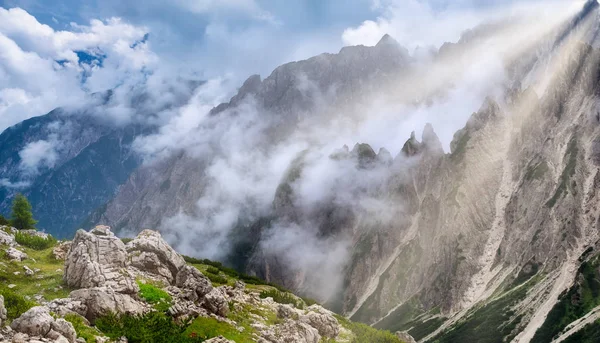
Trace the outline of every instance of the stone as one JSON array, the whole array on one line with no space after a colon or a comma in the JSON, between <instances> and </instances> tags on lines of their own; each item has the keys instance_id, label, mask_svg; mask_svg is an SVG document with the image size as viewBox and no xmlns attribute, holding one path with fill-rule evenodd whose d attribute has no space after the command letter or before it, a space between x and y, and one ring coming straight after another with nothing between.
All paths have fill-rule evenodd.
<instances>
[{"instance_id":1,"label":"stone","mask_svg":"<svg viewBox=\"0 0 600 343\"><path fill-rule=\"evenodd\" d=\"M16 285L14 284L9 284L7 287L10 289L12 289L16 287Z\"/></svg>"},{"instance_id":2,"label":"stone","mask_svg":"<svg viewBox=\"0 0 600 343\"><path fill-rule=\"evenodd\" d=\"M23 268L25 270L25 274L28 276L30 276L34 275L34 271L29 268L28 266L24 265Z\"/></svg>"},{"instance_id":3,"label":"stone","mask_svg":"<svg viewBox=\"0 0 600 343\"><path fill-rule=\"evenodd\" d=\"M75 330L72 324L64 319L62 318L57 318L52 325L52 330L56 331L57 332L61 335L66 338L68 342L74 343L76 341L77 335Z\"/></svg>"},{"instance_id":4,"label":"stone","mask_svg":"<svg viewBox=\"0 0 600 343\"><path fill-rule=\"evenodd\" d=\"M186 297L188 300L195 301L201 299L213 289L212 285L209 279L205 276L198 270L194 267L185 265L178 272L176 278L176 283L177 287L188 291Z\"/></svg>"},{"instance_id":5,"label":"stone","mask_svg":"<svg viewBox=\"0 0 600 343\"><path fill-rule=\"evenodd\" d=\"M99 317L110 313L125 314L141 314L149 310L144 304L127 294L118 293L113 289L109 287L94 287L96 288L81 289L71 292L69 297L74 301L78 301L85 306L85 313L79 313L92 323Z\"/></svg>"},{"instance_id":6,"label":"stone","mask_svg":"<svg viewBox=\"0 0 600 343\"><path fill-rule=\"evenodd\" d=\"M394 334L403 342L408 343L417 343L417 341L406 331L399 331Z\"/></svg>"},{"instance_id":7,"label":"stone","mask_svg":"<svg viewBox=\"0 0 600 343\"><path fill-rule=\"evenodd\" d=\"M65 260L67 256L72 243L71 241L65 241L60 243L54 247L52 252L55 259L60 260Z\"/></svg>"},{"instance_id":8,"label":"stone","mask_svg":"<svg viewBox=\"0 0 600 343\"><path fill-rule=\"evenodd\" d=\"M339 324L337 320L333 315L329 314L320 313L314 312L309 312L300 318L300 321L308 324L313 327L318 331L320 335L329 338L335 338L339 334L340 328Z\"/></svg>"},{"instance_id":9,"label":"stone","mask_svg":"<svg viewBox=\"0 0 600 343\"><path fill-rule=\"evenodd\" d=\"M11 247L10 248L6 250L7 257L11 260L16 261L22 261L28 258L27 254L15 248Z\"/></svg>"},{"instance_id":10,"label":"stone","mask_svg":"<svg viewBox=\"0 0 600 343\"><path fill-rule=\"evenodd\" d=\"M220 288L213 288L209 293L205 295L203 305L206 309L215 314L222 317L226 317L229 312L229 308L228 301L227 297L224 291Z\"/></svg>"},{"instance_id":11,"label":"stone","mask_svg":"<svg viewBox=\"0 0 600 343\"><path fill-rule=\"evenodd\" d=\"M65 261L64 279L68 286L78 289L82 288L109 287L118 292L130 294L136 294L139 289L133 278L128 271L128 256L122 241L111 232L108 226L97 226L89 232L78 230Z\"/></svg>"},{"instance_id":12,"label":"stone","mask_svg":"<svg viewBox=\"0 0 600 343\"><path fill-rule=\"evenodd\" d=\"M1 294L0 296L0 328L2 328L7 319L7 311L4 304L4 298Z\"/></svg>"},{"instance_id":13,"label":"stone","mask_svg":"<svg viewBox=\"0 0 600 343\"><path fill-rule=\"evenodd\" d=\"M236 342L227 339L222 336L217 336L219 337L212 338L208 340L204 341L204 343L234 343Z\"/></svg>"},{"instance_id":14,"label":"stone","mask_svg":"<svg viewBox=\"0 0 600 343\"><path fill-rule=\"evenodd\" d=\"M182 267L186 265L185 260L164 240L159 232L146 229L139 233L137 237L131 241L126 245L126 249L129 254L132 266L142 271L163 279L172 285L175 282L177 273Z\"/></svg>"},{"instance_id":15,"label":"stone","mask_svg":"<svg viewBox=\"0 0 600 343\"><path fill-rule=\"evenodd\" d=\"M3 230L4 227L0 228L0 245L7 245L12 246L16 244L14 237L14 235Z\"/></svg>"},{"instance_id":16,"label":"stone","mask_svg":"<svg viewBox=\"0 0 600 343\"><path fill-rule=\"evenodd\" d=\"M41 306L37 306L30 309L14 320L11 325L12 329L18 332L24 333L31 336L36 336L45 337L50 331L54 322L54 318L49 313L48 308Z\"/></svg>"}]
</instances>

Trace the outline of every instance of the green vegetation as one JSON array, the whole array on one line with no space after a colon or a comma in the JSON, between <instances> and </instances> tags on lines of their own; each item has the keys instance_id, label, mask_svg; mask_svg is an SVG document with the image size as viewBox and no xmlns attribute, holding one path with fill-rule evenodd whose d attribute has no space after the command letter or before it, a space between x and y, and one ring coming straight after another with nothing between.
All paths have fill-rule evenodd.
<instances>
[{"instance_id":1,"label":"green vegetation","mask_svg":"<svg viewBox=\"0 0 600 343\"><path fill-rule=\"evenodd\" d=\"M15 241L21 245L36 250L44 250L52 247L56 245L57 241L55 238L50 235L46 238L21 232L17 232L15 235Z\"/></svg>"},{"instance_id":2,"label":"green vegetation","mask_svg":"<svg viewBox=\"0 0 600 343\"><path fill-rule=\"evenodd\" d=\"M226 276L221 275L221 274L220 270L214 267L210 266L206 269L205 277L206 276L207 276L213 284L220 284L224 285L228 284L229 280Z\"/></svg>"},{"instance_id":3,"label":"green vegetation","mask_svg":"<svg viewBox=\"0 0 600 343\"><path fill-rule=\"evenodd\" d=\"M103 336L96 328L86 325L85 319L79 315L71 313L64 316L64 319L71 323L74 327L78 337L84 339L88 343L96 343L95 336Z\"/></svg>"},{"instance_id":4,"label":"green vegetation","mask_svg":"<svg viewBox=\"0 0 600 343\"><path fill-rule=\"evenodd\" d=\"M197 317L185 330L185 335L188 337L195 337L201 341L215 337L220 335L237 343L250 343L255 342L251 334L251 330L245 329L244 331L240 332L233 326L226 322L221 322L214 318Z\"/></svg>"},{"instance_id":5,"label":"green vegetation","mask_svg":"<svg viewBox=\"0 0 600 343\"><path fill-rule=\"evenodd\" d=\"M165 312L171 307L172 301L172 297L165 291L159 287L155 285L151 284L147 282L143 282L138 280L137 283L140 289L139 295L143 299L150 304L152 304L157 311Z\"/></svg>"},{"instance_id":6,"label":"green vegetation","mask_svg":"<svg viewBox=\"0 0 600 343\"><path fill-rule=\"evenodd\" d=\"M34 229L37 222L33 217L32 208L26 197L21 194L17 194L13 201L12 208L11 221L11 225L19 230Z\"/></svg>"},{"instance_id":7,"label":"green vegetation","mask_svg":"<svg viewBox=\"0 0 600 343\"><path fill-rule=\"evenodd\" d=\"M552 208L561 197L569 192L570 189L573 194L576 194L576 191L573 186L569 182L570 178L575 174L575 170L577 159L578 149L577 142L574 136L570 141L568 145L567 150L565 157L568 161L561 175L560 179L560 183L551 199L547 201L546 206Z\"/></svg>"},{"instance_id":8,"label":"green vegetation","mask_svg":"<svg viewBox=\"0 0 600 343\"><path fill-rule=\"evenodd\" d=\"M114 340L116 340L123 336L127 338L129 343L190 343L201 342L205 339L186 334L186 331L190 325L190 323L177 324L168 316L160 312L151 312L142 316L126 315L120 315L111 314L103 317L96 320L95 325L103 334Z\"/></svg>"},{"instance_id":9,"label":"green vegetation","mask_svg":"<svg viewBox=\"0 0 600 343\"><path fill-rule=\"evenodd\" d=\"M350 342L353 343L402 343L395 335L388 331L379 330L365 324L355 322L351 322L345 318L339 315L335 315L336 318L341 325L352 332L354 336Z\"/></svg>"},{"instance_id":10,"label":"green vegetation","mask_svg":"<svg viewBox=\"0 0 600 343\"><path fill-rule=\"evenodd\" d=\"M533 343L549 342L555 337L570 323L582 317L592 309L600 304L600 265L600 254L589 261L581 263L576 280L578 281L571 288L560 295L557 303L549 313L543 325L540 327L531 341Z\"/></svg>"},{"instance_id":11,"label":"green vegetation","mask_svg":"<svg viewBox=\"0 0 600 343\"><path fill-rule=\"evenodd\" d=\"M4 298L4 302L7 312L7 316L9 320L15 319L28 310L36 305L35 303L24 298L24 296L10 289L2 287L0 289L0 293Z\"/></svg>"},{"instance_id":12,"label":"green vegetation","mask_svg":"<svg viewBox=\"0 0 600 343\"><path fill-rule=\"evenodd\" d=\"M129 238L125 237L120 239L122 240L121 241L125 244L126 244L133 240L133 238Z\"/></svg>"},{"instance_id":13,"label":"green vegetation","mask_svg":"<svg viewBox=\"0 0 600 343\"><path fill-rule=\"evenodd\" d=\"M270 297L276 302L282 304L289 304L294 306L294 307L302 309L305 305L303 300L290 293L286 292L282 292L275 289L265 290L260 293L260 298L264 299Z\"/></svg>"},{"instance_id":14,"label":"green vegetation","mask_svg":"<svg viewBox=\"0 0 600 343\"><path fill-rule=\"evenodd\" d=\"M525 298L527 291L536 281L535 279L530 281L526 284L508 291L486 304L474 310L462 321L456 324L448 330L435 337L433 341L437 343L466 342L471 342L473 337L477 337L477 343L501 343L511 341L515 335L515 329L523 317L515 315L512 308Z\"/></svg>"},{"instance_id":15,"label":"green vegetation","mask_svg":"<svg viewBox=\"0 0 600 343\"><path fill-rule=\"evenodd\" d=\"M529 181L536 180L541 180L545 174L549 169L547 162L543 161L533 166L530 164L527 169L525 176L525 180Z\"/></svg>"},{"instance_id":16,"label":"green vegetation","mask_svg":"<svg viewBox=\"0 0 600 343\"><path fill-rule=\"evenodd\" d=\"M531 278L536 275L539 270L539 264L531 261L529 261L529 262L525 264L513 282L512 281L511 287L515 287L527 281Z\"/></svg>"},{"instance_id":17,"label":"green vegetation","mask_svg":"<svg viewBox=\"0 0 600 343\"><path fill-rule=\"evenodd\" d=\"M0 214L0 226L9 225L10 223L4 216Z\"/></svg>"},{"instance_id":18,"label":"green vegetation","mask_svg":"<svg viewBox=\"0 0 600 343\"><path fill-rule=\"evenodd\" d=\"M598 320L583 327L583 328L567 338L562 342L566 343L595 343L600 342L600 320Z\"/></svg>"}]
</instances>

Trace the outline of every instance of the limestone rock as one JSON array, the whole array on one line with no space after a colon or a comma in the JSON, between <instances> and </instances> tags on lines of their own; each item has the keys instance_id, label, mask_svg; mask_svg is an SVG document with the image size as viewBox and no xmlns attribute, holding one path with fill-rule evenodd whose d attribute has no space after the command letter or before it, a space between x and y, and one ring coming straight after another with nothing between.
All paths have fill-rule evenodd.
<instances>
[{"instance_id":1,"label":"limestone rock","mask_svg":"<svg viewBox=\"0 0 600 343\"><path fill-rule=\"evenodd\" d=\"M55 259L60 260L65 260L72 244L72 242L70 241L64 241L66 242L62 242L54 247L53 250L53 255Z\"/></svg>"},{"instance_id":2,"label":"limestone rock","mask_svg":"<svg viewBox=\"0 0 600 343\"><path fill-rule=\"evenodd\" d=\"M213 338L212 338L204 342L207 343L234 343L236 342L227 339L221 336Z\"/></svg>"},{"instance_id":3,"label":"limestone rock","mask_svg":"<svg viewBox=\"0 0 600 343\"><path fill-rule=\"evenodd\" d=\"M417 343L417 342L408 332L404 331L399 331L394 334L403 342L408 343Z\"/></svg>"},{"instance_id":4,"label":"limestone rock","mask_svg":"<svg viewBox=\"0 0 600 343\"><path fill-rule=\"evenodd\" d=\"M0 296L0 328L2 328L7 319L7 311L4 304L4 298L1 294Z\"/></svg>"},{"instance_id":5,"label":"limestone rock","mask_svg":"<svg viewBox=\"0 0 600 343\"><path fill-rule=\"evenodd\" d=\"M99 317L110 313L125 314L141 314L147 311L148 307L143 303L134 299L130 295L119 293L109 287L97 287L93 288L76 290L70 293L70 298L85 305L85 313L79 313L92 323Z\"/></svg>"},{"instance_id":6,"label":"limestone rock","mask_svg":"<svg viewBox=\"0 0 600 343\"><path fill-rule=\"evenodd\" d=\"M6 253L7 255L10 260L17 261L22 261L28 258L27 254L19 250L12 247L8 249L7 248Z\"/></svg>"},{"instance_id":7,"label":"limestone rock","mask_svg":"<svg viewBox=\"0 0 600 343\"><path fill-rule=\"evenodd\" d=\"M12 246L16 244L14 237L14 235L4 231L4 227L0 227L0 245L2 244Z\"/></svg>"},{"instance_id":8,"label":"limestone rock","mask_svg":"<svg viewBox=\"0 0 600 343\"><path fill-rule=\"evenodd\" d=\"M29 268L28 266L24 265L23 268L25 270L25 274L28 276L32 276L34 275L34 271Z\"/></svg>"},{"instance_id":9,"label":"limestone rock","mask_svg":"<svg viewBox=\"0 0 600 343\"><path fill-rule=\"evenodd\" d=\"M148 230L143 230L138 236L126 245L126 249L129 254L132 266L142 271L159 277L171 284L175 281L178 271L186 264L183 258L172 248L165 242L158 231Z\"/></svg>"},{"instance_id":10,"label":"limestone rock","mask_svg":"<svg viewBox=\"0 0 600 343\"><path fill-rule=\"evenodd\" d=\"M195 301L202 298L212 290L213 288L210 280L194 267L185 265L178 271L176 279L176 283L177 287L181 288L188 291L187 296L188 300Z\"/></svg>"},{"instance_id":11,"label":"limestone rock","mask_svg":"<svg viewBox=\"0 0 600 343\"><path fill-rule=\"evenodd\" d=\"M340 326L337 320L333 315L333 313L329 311L318 305L313 305L308 308L309 312L300 318L300 321L304 322L310 325L318 330L319 334L323 336L328 338L332 338L337 337L340 331Z\"/></svg>"},{"instance_id":12,"label":"limestone rock","mask_svg":"<svg viewBox=\"0 0 600 343\"><path fill-rule=\"evenodd\" d=\"M272 328L268 328L261 330L261 337L264 339L260 342L281 343L317 343L320 341L321 337L316 329L305 323L292 320L286 320L283 324L279 324Z\"/></svg>"},{"instance_id":13,"label":"limestone rock","mask_svg":"<svg viewBox=\"0 0 600 343\"><path fill-rule=\"evenodd\" d=\"M72 324L63 319L59 319L55 320L50 314L48 308L43 306L37 306L30 309L12 322L11 327L15 331L32 336L36 336L53 339L56 342L62 341L74 343L76 338L76 333ZM60 336L64 338L64 340L60 340Z\"/></svg>"},{"instance_id":14,"label":"limestone rock","mask_svg":"<svg viewBox=\"0 0 600 343\"><path fill-rule=\"evenodd\" d=\"M78 288L109 287L121 293L135 294L139 290L137 285L127 271L128 258L124 243L111 232L108 226L97 226L89 232L78 230L68 253L65 263L64 281L71 287Z\"/></svg>"},{"instance_id":15,"label":"limestone rock","mask_svg":"<svg viewBox=\"0 0 600 343\"><path fill-rule=\"evenodd\" d=\"M209 293L205 295L203 304L206 309L213 313L222 317L226 317L229 312L228 301L227 296L224 291L220 288L213 288Z\"/></svg>"}]
</instances>

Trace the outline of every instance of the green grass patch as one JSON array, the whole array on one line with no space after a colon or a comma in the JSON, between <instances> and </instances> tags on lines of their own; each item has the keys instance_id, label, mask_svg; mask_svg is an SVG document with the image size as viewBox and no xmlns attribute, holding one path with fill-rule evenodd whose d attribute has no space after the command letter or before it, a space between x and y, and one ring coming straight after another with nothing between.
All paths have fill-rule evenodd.
<instances>
[{"instance_id":1,"label":"green grass patch","mask_svg":"<svg viewBox=\"0 0 600 343\"><path fill-rule=\"evenodd\" d=\"M21 245L32 249L39 250L44 250L52 247L57 244L57 240L50 235L46 238L34 235L27 234L19 231L15 233L15 241Z\"/></svg>"},{"instance_id":2,"label":"green grass patch","mask_svg":"<svg viewBox=\"0 0 600 343\"><path fill-rule=\"evenodd\" d=\"M275 289L265 290L260 293L260 298L264 299L270 297L276 302L280 304L289 304L294 306L294 307L302 309L305 305L303 300L290 293L286 292L282 292Z\"/></svg>"},{"instance_id":3,"label":"green grass patch","mask_svg":"<svg viewBox=\"0 0 600 343\"><path fill-rule=\"evenodd\" d=\"M36 306L35 302L28 300L22 295L10 289L2 287L4 288L0 288L0 293L4 298L4 304L7 311L7 316L9 320L16 319L32 307Z\"/></svg>"},{"instance_id":4,"label":"green grass patch","mask_svg":"<svg viewBox=\"0 0 600 343\"><path fill-rule=\"evenodd\" d=\"M354 336L350 342L353 343L403 343L394 334L389 331L383 330L379 330L367 325L362 323L352 322L345 318L339 315L335 315L336 318L341 325L352 332Z\"/></svg>"},{"instance_id":5,"label":"green grass patch","mask_svg":"<svg viewBox=\"0 0 600 343\"><path fill-rule=\"evenodd\" d=\"M600 304L600 270L600 255L582 263L575 278L576 282L571 288L561 294L557 303L549 313L544 323L536 332L531 342L534 343L549 342L559 334L570 323L582 317L592 309Z\"/></svg>"},{"instance_id":6,"label":"green grass patch","mask_svg":"<svg viewBox=\"0 0 600 343\"><path fill-rule=\"evenodd\" d=\"M96 343L95 336L103 336L103 334L93 327L86 325L85 319L79 315L70 313L64 316L64 319L69 322L73 325L77 334L77 337L82 338L88 343Z\"/></svg>"},{"instance_id":7,"label":"green grass patch","mask_svg":"<svg viewBox=\"0 0 600 343\"><path fill-rule=\"evenodd\" d=\"M138 280L137 282L140 289L139 293L141 298L142 298L147 302L153 305L155 309L162 312L166 311L171 307L172 301L172 297L165 291L157 286L154 285L147 282L143 282Z\"/></svg>"},{"instance_id":8,"label":"green grass patch","mask_svg":"<svg viewBox=\"0 0 600 343\"><path fill-rule=\"evenodd\" d=\"M199 337L196 337L187 333L190 323L177 324L168 316L160 312L152 312L140 316L111 314L100 318L96 320L95 324L98 329L107 336L116 341L121 337L126 337L130 343L195 343L205 341Z\"/></svg>"},{"instance_id":9,"label":"green grass patch","mask_svg":"<svg viewBox=\"0 0 600 343\"><path fill-rule=\"evenodd\" d=\"M222 336L237 343L253 343L255 342L250 331L245 329L241 332L231 325L226 322L221 322L214 318L197 317L186 329L185 332L185 336L189 337L193 337L202 341L215 337Z\"/></svg>"}]
</instances>

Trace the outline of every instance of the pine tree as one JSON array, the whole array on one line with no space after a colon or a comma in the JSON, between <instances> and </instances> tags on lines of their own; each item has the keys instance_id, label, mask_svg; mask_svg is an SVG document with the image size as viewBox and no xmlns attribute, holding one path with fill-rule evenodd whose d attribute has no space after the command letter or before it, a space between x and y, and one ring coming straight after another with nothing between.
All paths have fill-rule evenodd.
<instances>
[{"instance_id":1,"label":"pine tree","mask_svg":"<svg viewBox=\"0 0 600 343\"><path fill-rule=\"evenodd\" d=\"M35 229L34 225L38 222L33 218L32 208L26 197L21 194L17 194L13 201L11 219L11 225L16 228L20 230Z\"/></svg>"}]
</instances>

